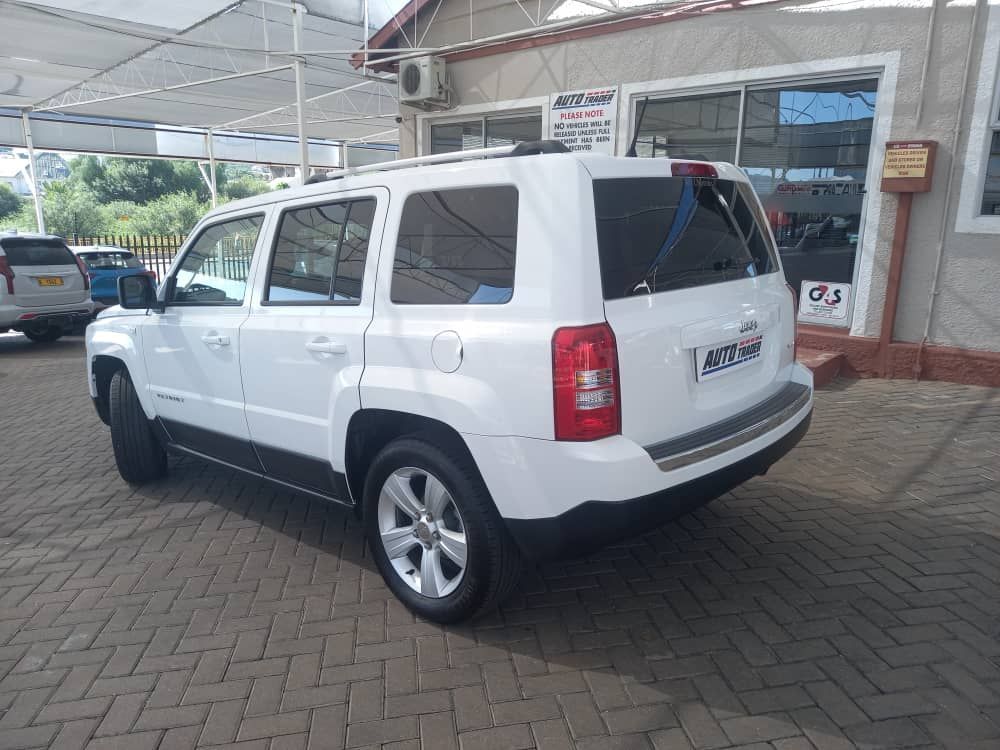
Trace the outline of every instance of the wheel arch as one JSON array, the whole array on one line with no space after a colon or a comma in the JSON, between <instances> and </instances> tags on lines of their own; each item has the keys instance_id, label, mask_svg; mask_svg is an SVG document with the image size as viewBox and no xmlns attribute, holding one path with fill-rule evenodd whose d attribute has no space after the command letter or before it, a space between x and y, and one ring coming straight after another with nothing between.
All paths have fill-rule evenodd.
<instances>
[{"instance_id":1,"label":"wheel arch","mask_svg":"<svg viewBox=\"0 0 1000 750\"><path fill-rule=\"evenodd\" d=\"M479 473L478 467L468 447L459 432L446 423L426 416L391 410L371 408L359 410L352 415L348 425L345 448L345 470L349 487L359 516L363 513L363 502L364 484L370 464L377 454L392 441L406 436L426 438L428 442L454 450L470 461Z\"/></svg>"},{"instance_id":2,"label":"wheel arch","mask_svg":"<svg viewBox=\"0 0 1000 750\"><path fill-rule=\"evenodd\" d=\"M120 370L128 371L127 365L120 357L104 354L93 357L91 365L92 375L96 395L94 401L99 416L105 424L110 425L109 399L111 382L114 374Z\"/></svg>"}]
</instances>

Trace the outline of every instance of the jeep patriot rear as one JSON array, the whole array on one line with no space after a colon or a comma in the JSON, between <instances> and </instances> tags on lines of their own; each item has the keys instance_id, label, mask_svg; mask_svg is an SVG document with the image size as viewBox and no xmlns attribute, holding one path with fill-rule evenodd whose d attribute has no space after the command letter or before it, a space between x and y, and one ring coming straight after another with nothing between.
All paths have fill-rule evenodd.
<instances>
[{"instance_id":1,"label":"jeep patriot rear","mask_svg":"<svg viewBox=\"0 0 1000 750\"><path fill-rule=\"evenodd\" d=\"M575 555L665 522L764 471L792 448L808 428L812 405L812 375L794 359L795 307L761 206L745 175L730 164L556 153L558 145L542 142L504 149L440 156L349 170L343 176L231 203L208 214L197 226L157 291L143 275L120 280L122 305L104 312L87 332L89 386L100 416L110 425L117 464L127 482L143 482L165 474L167 450L211 460L314 497L351 506L361 515L374 559L393 592L417 614L441 622L459 620L498 603L516 580L521 560Z\"/></svg>"}]
</instances>

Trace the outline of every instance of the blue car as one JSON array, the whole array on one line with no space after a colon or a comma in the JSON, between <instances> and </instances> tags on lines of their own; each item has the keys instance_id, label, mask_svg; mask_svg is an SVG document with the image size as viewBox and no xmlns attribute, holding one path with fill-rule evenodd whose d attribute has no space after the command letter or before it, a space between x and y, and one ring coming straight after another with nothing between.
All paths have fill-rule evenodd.
<instances>
[{"instance_id":1,"label":"blue car","mask_svg":"<svg viewBox=\"0 0 1000 750\"><path fill-rule=\"evenodd\" d=\"M157 280L156 273L145 268L141 261L128 250L116 246L96 245L71 248L87 267L90 280L93 301L101 308L118 304L119 300L118 295L117 278L142 274L150 276L155 284Z\"/></svg>"}]
</instances>

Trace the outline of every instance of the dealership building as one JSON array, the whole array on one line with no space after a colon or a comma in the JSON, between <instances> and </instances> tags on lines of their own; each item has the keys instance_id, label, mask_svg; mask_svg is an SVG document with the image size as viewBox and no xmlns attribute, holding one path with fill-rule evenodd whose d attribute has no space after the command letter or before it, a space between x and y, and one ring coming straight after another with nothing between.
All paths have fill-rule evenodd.
<instances>
[{"instance_id":1,"label":"dealership building","mask_svg":"<svg viewBox=\"0 0 1000 750\"><path fill-rule=\"evenodd\" d=\"M406 157L558 137L574 149L625 155L631 146L639 158L697 158L732 162L744 169L763 201L789 282L800 295L798 344L848 373L1000 385L1000 97L996 92L1000 54L1000 4L979 0L828 0L681 2L640 7L604 0L414 0L372 37L354 64L400 72L400 153ZM440 84L429 91L409 66Z\"/></svg>"}]
</instances>

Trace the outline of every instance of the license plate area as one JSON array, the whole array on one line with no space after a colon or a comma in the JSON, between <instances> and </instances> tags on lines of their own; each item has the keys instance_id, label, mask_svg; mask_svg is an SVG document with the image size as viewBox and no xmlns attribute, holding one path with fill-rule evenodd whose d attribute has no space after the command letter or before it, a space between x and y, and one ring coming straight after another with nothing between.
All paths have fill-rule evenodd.
<instances>
[{"instance_id":1,"label":"license plate area","mask_svg":"<svg viewBox=\"0 0 1000 750\"><path fill-rule=\"evenodd\" d=\"M762 354L764 333L760 333L742 337L726 342L699 347L695 351L696 378L699 382L713 379L749 366L760 359Z\"/></svg>"},{"instance_id":2,"label":"license plate area","mask_svg":"<svg viewBox=\"0 0 1000 750\"><path fill-rule=\"evenodd\" d=\"M38 285L42 287L54 287L63 286L63 279L60 277L43 277L45 276L37 278Z\"/></svg>"}]
</instances>

